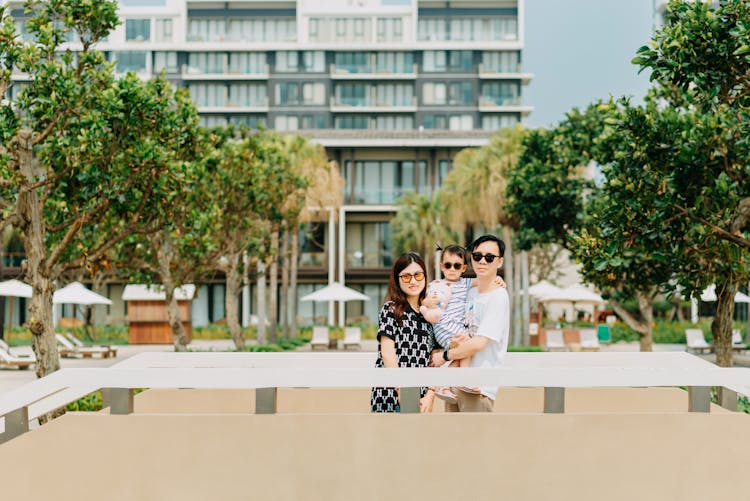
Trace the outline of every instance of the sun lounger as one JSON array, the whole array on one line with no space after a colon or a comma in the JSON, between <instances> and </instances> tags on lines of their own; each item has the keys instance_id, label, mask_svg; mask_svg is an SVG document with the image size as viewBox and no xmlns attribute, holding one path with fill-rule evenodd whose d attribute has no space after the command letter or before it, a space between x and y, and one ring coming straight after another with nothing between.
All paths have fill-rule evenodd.
<instances>
[{"instance_id":1,"label":"sun lounger","mask_svg":"<svg viewBox=\"0 0 750 501\"><path fill-rule=\"evenodd\" d=\"M594 329L579 329L580 340L580 344L582 351L600 351L600 345L597 333Z\"/></svg>"},{"instance_id":2,"label":"sun lounger","mask_svg":"<svg viewBox=\"0 0 750 501\"><path fill-rule=\"evenodd\" d=\"M61 356L67 358L78 358L76 357L91 358L95 355L99 355L102 358L108 358L113 355L113 351L108 347L101 346L81 347L76 346L69 340L60 334L54 334L58 343L58 350ZM116 349L114 353L116 356Z\"/></svg>"},{"instance_id":3,"label":"sun lounger","mask_svg":"<svg viewBox=\"0 0 750 501\"><path fill-rule=\"evenodd\" d=\"M545 347L547 351L567 351L567 346L565 345L563 331L558 329L548 329L546 332L546 340Z\"/></svg>"},{"instance_id":4,"label":"sun lounger","mask_svg":"<svg viewBox=\"0 0 750 501\"><path fill-rule=\"evenodd\" d=\"M710 354L714 349L713 345L706 342L703 331L702 329L685 329L686 339L686 347L687 351L693 351L697 353L703 353L707 350Z\"/></svg>"},{"instance_id":5,"label":"sun lounger","mask_svg":"<svg viewBox=\"0 0 750 501\"><path fill-rule=\"evenodd\" d=\"M610 344L612 341L612 337L610 325L606 324L598 324L597 331L598 341L603 344Z\"/></svg>"},{"instance_id":6,"label":"sun lounger","mask_svg":"<svg viewBox=\"0 0 750 501\"><path fill-rule=\"evenodd\" d=\"M0 368L10 368L27 369L36 363L36 361L34 357L12 355L9 351L5 351L4 349L0 349Z\"/></svg>"},{"instance_id":7,"label":"sun lounger","mask_svg":"<svg viewBox=\"0 0 750 501\"><path fill-rule=\"evenodd\" d=\"M327 349L329 344L329 328L326 326L314 326L313 328L311 344L311 350L314 351L317 349Z\"/></svg>"},{"instance_id":8,"label":"sun lounger","mask_svg":"<svg viewBox=\"0 0 750 501\"><path fill-rule=\"evenodd\" d=\"M346 327L343 345L344 350L361 350L361 331L360 327Z\"/></svg>"},{"instance_id":9,"label":"sun lounger","mask_svg":"<svg viewBox=\"0 0 750 501\"><path fill-rule=\"evenodd\" d=\"M87 347L86 345L71 332L66 332L65 336L76 348L80 349L95 348L96 346ZM109 356L116 357L117 353L117 348L109 345L102 345L101 348L107 348L110 352Z\"/></svg>"}]
</instances>

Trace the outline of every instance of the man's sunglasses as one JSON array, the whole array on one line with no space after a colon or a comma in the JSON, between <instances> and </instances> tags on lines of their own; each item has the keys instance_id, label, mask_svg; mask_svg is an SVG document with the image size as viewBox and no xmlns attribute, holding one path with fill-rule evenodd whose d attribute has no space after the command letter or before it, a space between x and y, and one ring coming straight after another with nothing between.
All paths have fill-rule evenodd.
<instances>
[{"instance_id":1,"label":"man's sunglasses","mask_svg":"<svg viewBox=\"0 0 750 501\"><path fill-rule=\"evenodd\" d=\"M479 262L484 258L487 264L492 263L495 259L501 257L490 253L484 254L482 254L478 252L475 252L471 254L471 256L474 261Z\"/></svg>"},{"instance_id":2,"label":"man's sunglasses","mask_svg":"<svg viewBox=\"0 0 750 501\"><path fill-rule=\"evenodd\" d=\"M456 262L446 262L442 264L443 266L446 270L450 270L452 268L456 270L460 270L464 265L464 263Z\"/></svg>"},{"instance_id":3,"label":"man's sunglasses","mask_svg":"<svg viewBox=\"0 0 750 501\"><path fill-rule=\"evenodd\" d=\"M425 278L425 274L422 272L416 272L418 273L411 274L407 273L399 275L400 280L405 283L410 283L413 277L417 282L421 281Z\"/></svg>"}]
</instances>

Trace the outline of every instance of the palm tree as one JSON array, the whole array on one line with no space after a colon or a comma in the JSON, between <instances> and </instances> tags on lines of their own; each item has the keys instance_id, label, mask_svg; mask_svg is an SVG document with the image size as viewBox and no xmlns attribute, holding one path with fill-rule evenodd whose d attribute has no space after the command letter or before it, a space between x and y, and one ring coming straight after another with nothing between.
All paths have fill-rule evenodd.
<instances>
[{"instance_id":1,"label":"palm tree","mask_svg":"<svg viewBox=\"0 0 750 501\"><path fill-rule=\"evenodd\" d=\"M391 227L394 252L399 253L416 250L423 256L428 271L434 267L434 250L436 245L458 241L458 236L447 224L444 205L442 201L442 194L438 191L430 198L415 192L406 193L397 203L398 211L390 223Z\"/></svg>"},{"instance_id":2,"label":"palm tree","mask_svg":"<svg viewBox=\"0 0 750 501\"><path fill-rule=\"evenodd\" d=\"M519 320L525 321L517 310L518 305L520 279L515 272L519 267L512 249L512 230L517 227L517 222L507 214L504 208L504 196L507 186L507 174L517 163L522 147L523 128L518 127L502 129L491 138L489 144L483 147L464 149L454 158L454 168L448 175L443 185L444 199L449 224L452 229L470 237L474 229L483 228L488 231L494 231L502 226L502 237L506 244L505 267L509 290L511 294L515 329L515 343L519 342L522 329Z\"/></svg>"}]
</instances>

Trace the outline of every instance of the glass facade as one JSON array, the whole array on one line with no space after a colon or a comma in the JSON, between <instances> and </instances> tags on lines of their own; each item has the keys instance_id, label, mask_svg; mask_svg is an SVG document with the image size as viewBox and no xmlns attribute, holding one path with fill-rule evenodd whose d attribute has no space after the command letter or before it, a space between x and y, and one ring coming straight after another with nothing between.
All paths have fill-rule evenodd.
<instances>
[{"instance_id":1,"label":"glass facade","mask_svg":"<svg viewBox=\"0 0 750 501\"><path fill-rule=\"evenodd\" d=\"M345 198L345 203L364 204L393 204L407 192L416 191L423 193L431 192L431 185L428 173L428 164L426 160L415 161L411 160L390 161L386 160L366 160L362 161L346 161L344 172L346 185Z\"/></svg>"},{"instance_id":2,"label":"glass facade","mask_svg":"<svg viewBox=\"0 0 750 501\"><path fill-rule=\"evenodd\" d=\"M391 239L390 228L388 222L347 222L346 227L346 268L378 268L392 266Z\"/></svg>"}]
</instances>

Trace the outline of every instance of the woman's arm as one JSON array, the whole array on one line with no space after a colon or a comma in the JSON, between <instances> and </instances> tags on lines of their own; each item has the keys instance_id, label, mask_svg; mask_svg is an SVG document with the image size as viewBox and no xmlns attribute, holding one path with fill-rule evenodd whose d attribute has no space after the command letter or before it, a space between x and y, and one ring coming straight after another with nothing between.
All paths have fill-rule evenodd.
<instances>
[{"instance_id":1,"label":"woman's arm","mask_svg":"<svg viewBox=\"0 0 750 501\"><path fill-rule=\"evenodd\" d=\"M395 347L395 343L393 339L389 337L385 336L381 336L380 341L380 346L384 367L389 368L398 368L399 366Z\"/></svg>"}]
</instances>

